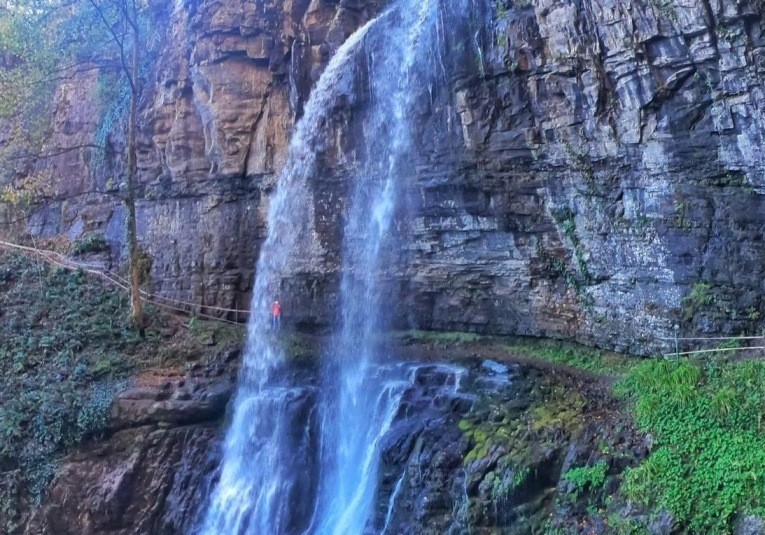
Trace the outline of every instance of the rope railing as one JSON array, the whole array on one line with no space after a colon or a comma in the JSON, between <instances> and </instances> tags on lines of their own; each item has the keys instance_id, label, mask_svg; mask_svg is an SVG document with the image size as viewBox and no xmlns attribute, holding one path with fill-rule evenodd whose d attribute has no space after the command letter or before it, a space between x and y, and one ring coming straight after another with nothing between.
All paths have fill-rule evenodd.
<instances>
[{"instance_id":1,"label":"rope railing","mask_svg":"<svg viewBox=\"0 0 765 535\"><path fill-rule=\"evenodd\" d=\"M667 358L703 354L744 351L757 350L765 350L765 346L761 345L738 347L705 349L701 349L690 351L680 351L679 344L682 341L727 341L750 340L765 340L765 335L759 336L727 336L705 337L682 337L678 336L672 337L656 337L658 340L674 342L675 348L675 352L663 354L663 358ZM675 326L676 333L679 328Z\"/></svg>"},{"instance_id":2,"label":"rope railing","mask_svg":"<svg viewBox=\"0 0 765 535\"><path fill-rule=\"evenodd\" d=\"M676 337L678 338L670 337L656 337L656 339L666 341L672 341L676 340L681 341L694 341L717 340L746 340L765 339L765 336L736 336L734 337Z\"/></svg>"},{"instance_id":3,"label":"rope railing","mask_svg":"<svg viewBox=\"0 0 765 535\"><path fill-rule=\"evenodd\" d=\"M696 354L716 353L721 352L752 350L765 349L765 346L747 346L749 347L731 348L726 348L708 349L685 352L674 353L667 355L663 355L666 357L682 356L686 356Z\"/></svg>"},{"instance_id":4,"label":"rope railing","mask_svg":"<svg viewBox=\"0 0 765 535\"><path fill-rule=\"evenodd\" d=\"M119 275L103 268L99 265L80 262L75 261L58 252L39 248L26 246L0 240L0 247L38 256L48 263L69 270L80 270L96 276L124 291L130 292L130 282ZM249 315L250 311L230 308L205 305L188 301L174 299L150 293L144 290L140 290L140 294L143 300L161 308L194 315L203 318L236 325L240 322L206 313L201 310L217 312Z\"/></svg>"}]
</instances>

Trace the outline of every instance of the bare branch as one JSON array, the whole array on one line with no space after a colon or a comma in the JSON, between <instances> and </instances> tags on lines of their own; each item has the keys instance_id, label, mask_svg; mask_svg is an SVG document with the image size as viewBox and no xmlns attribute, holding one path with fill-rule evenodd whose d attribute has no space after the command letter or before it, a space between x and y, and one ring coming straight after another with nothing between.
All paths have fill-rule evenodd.
<instances>
[{"instance_id":1,"label":"bare branch","mask_svg":"<svg viewBox=\"0 0 765 535\"><path fill-rule=\"evenodd\" d=\"M120 39L113 27L109 22L105 14L102 9L95 0L88 0L96 11L104 25L112 36L119 49L122 65L125 72L128 78L132 93L135 94L137 90L131 76L131 70L125 54L124 39Z\"/></svg>"},{"instance_id":2,"label":"bare branch","mask_svg":"<svg viewBox=\"0 0 765 535\"><path fill-rule=\"evenodd\" d=\"M94 144L83 144L60 148L53 152L34 154L29 154L9 157L5 159L7 161L33 159L48 159L68 153L87 148L97 149L105 152L108 154L112 154L116 152L106 147Z\"/></svg>"}]
</instances>

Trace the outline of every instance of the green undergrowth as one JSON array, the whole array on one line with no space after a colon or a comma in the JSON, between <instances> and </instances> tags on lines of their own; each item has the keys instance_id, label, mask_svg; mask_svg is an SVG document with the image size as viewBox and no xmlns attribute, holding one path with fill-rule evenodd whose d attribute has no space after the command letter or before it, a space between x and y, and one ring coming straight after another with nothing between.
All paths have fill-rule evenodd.
<instances>
[{"instance_id":1,"label":"green undergrowth","mask_svg":"<svg viewBox=\"0 0 765 535\"><path fill-rule=\"evenodd\" d=\"M576 500L579 496L579 494L588 490L598 489L602 487L606 481L608 465L602 460L591 466L585 466L573 468L567 471L563 476L563 480L569 483L573 486L573 499Z\"/></svg>"},{"instance_id":2,"label":"green undergrowth","mask_svg":"<svg viewBox=\"0 0 765 535\"><path fill-rule=\"evenodd\" d=\"M1 256L0 261L0 413L0 467L6 476L12 471L33 500L39 501L55 471L56 459L69 448L87 437L101 432L105 427L108 408L115 394L125 383L138 364L130 356L138 355L140 347L146 350L153 342L142 341L130 327L126 313L129 309L126 298L88 280L84 273L61 270L48 270L45 266L18 256Z\"/></svg>"},{"instance_id":3,"label":"green undergrowth","mask_svg":"<svg viewBox=\"0 0 765 535\"><path fill-rule=\"evenodd\" d=\"M617 385L616 392L632 401L634 417L639 428L653 437L654 446L650 455L640 466L626 471L622 491L631 501L654 510L662 508L669 510L690 533L705 534L723 534L732 532L731 524L738 513L765 514L765 363L760 361L727 362L717 357L704 362L656 360L642 363Z\"/></svg>"},{"instance_id":4,"label":"green undergrowth","mask_svg":"<svg viewBox=\"0 0 765 535\"><path fill-rule=\"evenodd\" d=\"M525 341L508 343L504 346L513 352L529 358L572 367L596 374L619 377L626 374L641 362L637 358L595 349L573 343L550 340L523 340Z\"/></svg>"},{"instance_id":5,"label":"green undergrowth","mask_svg":"<svg viewBox=\"0 0 765 535\"><path fill-rule=\"evenodd\" d=\"M150 327L144 340L130 326L128 297L79 272L51 268L21 256L0 254L0 532L12 533L21 519L21 510L29 510L27 503L41 500L56 470L58 459L72 447L87 438L102 434L106 429L108 409L115 395L129 383L131 377L145 368L178 364L168 347L187 346L184 350L205 345L199 331L210 330L220 336L219 327L201 325L192 329L180 329L183 341L170 341L160 335L157 329ZM157 312L148 306L147 314L157 324Z\"/></svg>"},{"instance_id":6,"label":"green undergrowth","mask_svg":"<svg viewBox=\"0 0 765 535\"><path fill-rule=\"evenodd\" d=\"M484 336L474 333L454 331L434 331L411 330L394 333L394 339L401 342L412 343L443 343L448 344L477 342L486 339Z\"/></svg>"}]
</instances>

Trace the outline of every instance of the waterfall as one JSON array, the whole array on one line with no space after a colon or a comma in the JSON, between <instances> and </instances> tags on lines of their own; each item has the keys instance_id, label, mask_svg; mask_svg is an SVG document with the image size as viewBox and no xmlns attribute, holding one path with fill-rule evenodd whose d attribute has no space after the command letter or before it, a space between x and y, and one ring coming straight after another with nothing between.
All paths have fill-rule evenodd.
<instances>
[{"instance_id":1,"label":"waterfall","mask_svg":"<svg viewBox=\"0 0 765 535\"><path fill-rule=\"evenodd\" d=\"M276 192L270 206L268 222L269 234L261 249L254 288L243 367L234 404L233 418L225 441L220 480L211 498L201 532L207 535L276 534L299 531L299 516L289 511L304 500L305 459L300 456L310 448L303 433L294 433L306 425L300 421L302 389L287 383L284 352L270 328L269 305L278 295L278 283L283 274L301 253L298 237L305 234L309 221L309 180L315 173L317 156L324 147L328 136L327 115L335 106L342 95L351 92L355 77L354 58L371 23L356 32L336 53L313 91L291 141L286 164L279 178Z\"/></svg>"},{"instance_id":2,"label":"waterfall","mask_svg":"<svg viewBox=\"0 0 765 535\"><path fill-rule=\"evenodd\" d=\"M378 362L382 357L379 346L380 334L386 330L392 303L385 302L384 296L396 295L380 278L386 266L395 263L398 242L393 224L402 191L402 181L413 175L410 163L415 152L414 132L415 102L435 84L440 69L438 27L441 3L437 0L398 0L379 25L385 30L370 36L366 43L369 59L369 107L364 119L365 136L369 141L362 168L357 174L346 222L338 334L331 345L322 390L322 471L314 533L343 535L364 533L373 509L380 459L380 444L394 417L407 382L379 373Z\"/></svg>"},{"instance_id":3,"label":"waterfall","mask_svg":"<svg viewBox=\"0 0 765 535\"><path fill-rule=\"evenodd\" d=\"M396 218L406 204L401 202L407 181L415 175L412 165L416 152L415 121L439 84L446 84L445 48L446 34L458 31L452 26L463 24L472 0L394 0L383 14L361 28L336 52L313 91L295 131L269 212L269 235L260 252L245 357L230 427L225 442L220 479L212 496L200 531L207 535L276 535L297 533L359 535L375 529L371 524L380 468L381 443L394 420L407 387L415 380L411 367L384 365L379 335L389 327L393 305L384 298L396 294L383 274L398 261ZM347 201L342 256L339 311L318 390L291 380L283 351L269 327L268 304L277 297L280 278L306 256L301 238L310 233L310 181L317 173L317 159L328 143L330 116L345 96L353 96L359 63L367 66L368 104L358 117L363 127L364 147Z\"/></svg>"}]
</instances>

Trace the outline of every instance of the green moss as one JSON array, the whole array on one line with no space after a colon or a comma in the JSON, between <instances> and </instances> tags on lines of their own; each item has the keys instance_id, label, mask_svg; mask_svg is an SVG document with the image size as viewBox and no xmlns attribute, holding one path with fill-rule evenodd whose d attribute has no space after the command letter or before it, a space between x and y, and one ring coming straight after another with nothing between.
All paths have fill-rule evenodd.
<instances>
[{"instance_id":1,"label":"green moss","mask_svg":"<svg viewBox=\"0 0 765 535\"><path fill-rule=\"evenodd\" d=\"M469 440L470 448L464 460L464 464L469 467L474 461L480 460L491 454L498 456L498 466L505 472L514 471L520 468L531 466L536 462L540 447L554 445L563 439L579 432L583 426L583 414L585 402L581 395L574 391L570 391L543 378L539 378L537 390L532 394L534 400L530 406L519 408L498 399L483 399L476 410L458 423L458 427Z\"/></svg>"},{"instance_id":2,"label":"green moss","mask_svg":"<svg viewBox=\"0 0 765 535\"><path fill-rule=\"evenodd\" d=\"M399 341L413 343L466 343L477 342L485 338L477 333L457 332L428 331L416 330L411 330L394 333L394 337Z\"/></svg>"},{"instance_id":3,"label":"green moss","mask_svg":"<svg viewBox=\"0 0 765 535\"><path fill-rule=\"evenodd\" d=\"M581 431L583 423L583 414L585 402L581 395L577 392L556 386L545 402L538 404L531 408L531 426L537 433L552 434L563 429L569 433Z\"/></svg>"},{"instance_id":4,"label":"green moss","mask_svg":"<svg viewBox=\"0 0 765 535\"><path fill-rule=\"evenodd\" d=\"M526 480L531 472L530 468L526 466L520 467L514 472L512 483L514 488L516 488L523 484Z\"/></svg>"}]
</instances>

